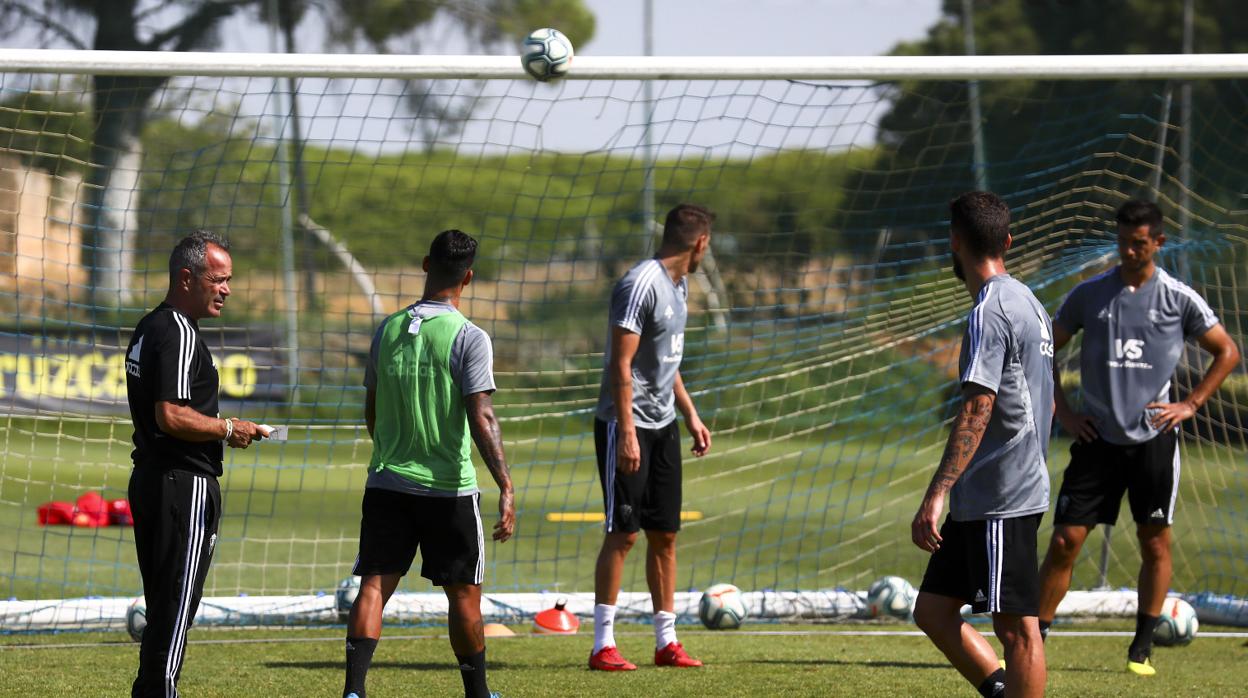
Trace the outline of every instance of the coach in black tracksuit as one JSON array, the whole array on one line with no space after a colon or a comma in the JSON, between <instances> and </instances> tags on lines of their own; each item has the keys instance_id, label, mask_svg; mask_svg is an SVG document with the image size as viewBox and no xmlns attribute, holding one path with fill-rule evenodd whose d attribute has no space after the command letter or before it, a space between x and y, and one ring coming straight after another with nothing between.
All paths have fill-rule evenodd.
<instances>
[{"instance_id":1,"label":"coach in black tracksuit","mask_svg":"<svg viewBox=\"0 0 1248 698\"><path fill-rule=\"evenodd\" d=\"M198 607L215 544L222 509L218 477L222 474L223 444L242 449L266 434L256 423L220 418L218 410L218 373L198 327L198 319L221 316L233 270L227 242L202 230L180 240L170 257L170 284L166 299L138 323L126 351L128 401L134 426L134 468L129 486L138 562L143 580L148 622L141 643L139 672L132 688L132 696L177 696L176 686L186 649L186 636Z\"/></svg>"}]
</instances>

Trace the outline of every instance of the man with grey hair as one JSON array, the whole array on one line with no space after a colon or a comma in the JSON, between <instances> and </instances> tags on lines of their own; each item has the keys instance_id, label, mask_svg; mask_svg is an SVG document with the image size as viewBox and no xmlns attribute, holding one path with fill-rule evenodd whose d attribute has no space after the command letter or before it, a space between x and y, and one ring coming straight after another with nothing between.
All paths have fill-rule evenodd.
<instances>
[{"instance_id":1,"label":"man with grey hair","mask_svg":"<svg viewBox=\"0 0 1248 698\"><path fill-rule=\"evenodd\" d=\"M128 491L133 514L136 551L144 588L147 622L141 642L139 670L132 687L132 696L175 696L186 647L186 635L196 613L215 544L222 510L218 477L222 476L223 444L242 449L268 434L264 427L248 421L218 416L219 375L197 325L199 319L219 317L230 291L232 264L227 241L201 229L182 239L170 255L168 291L164 301L140 320L126 350L127 393L134 429L133 469Z\"/></svg>"}]
</instances>

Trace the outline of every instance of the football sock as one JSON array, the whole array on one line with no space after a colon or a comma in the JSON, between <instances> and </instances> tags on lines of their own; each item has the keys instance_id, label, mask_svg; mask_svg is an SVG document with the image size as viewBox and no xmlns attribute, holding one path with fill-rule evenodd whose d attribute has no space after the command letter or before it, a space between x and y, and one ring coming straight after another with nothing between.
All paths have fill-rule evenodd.
<instances>
[{"instance_id":1,"label":"football sock","mask_svg":"<svg viewBox=\"0 0 1248 698\"><path fill-rule=\"evenodd\" d=\"M596 604L594 610L594 645L593 652L596 654L604 648L616 646L613 630L616 606L604 604Z\"/></svg>"},{"instance_id":2,"label":"football sock","mask_svg":"<svg viewBox=\"0 0 1248 698\"><path fill-rule=\"evenodd\" d=\"M671 643L677 641L675 629L675 623L676 617L675 613L664 611L655 612L653 621L656 641L656 649L660 650L666 647Z\"/></svg>"},{"instance_id":3,"label":"football sock","mask_svg":"<svg viewBox=\"0 0 1248 698\"><path fill-rule=\"evenodd\" d=\"M985 698L998 698L1005 695L1005 686L1006 674L1005 670L999 668L992 674L987 677L978 687L978 692Z\"/></svg>"},{"instance_id":4,"label":"football sock","mask_svg":"<svg viewBox=\"0 0 1248 698\"><path fill-rule=\"evenodd\" d=\"M1039 620L1039 628L1042 639L1042 641L1046 641L1052 621Z\"/></svg>"},{"instance_id":5,"label":"football sock","mask_svg":"<svg viewBox=\"0 0 1248 698\"><path fill-rule=\"evenodd\" d=\"M1154 630L1158 620L1158 616L1151 616L1141 613L1137 613L1135 635L1128 651L1128 659L1133 662L1142 662L1150 657Z\"/></svg>"},{"instance_id":6,"label":"football sock","mask_svg":"<svg viewBox=\"0 0 1248 698\"><path fill-rule=\"evenodd\" d=\"M346 656L346 676L343 697L353 693L362 698L366 698L365 687L365 680L378 640L370 638L359 638L347 637L345 642Z\"/></svg>"},{"instance_id":7,"label":"football sock","mask_svg":"<svg viewBox=\"0 0 1248 698\"><path fill-rule=\"evenodd\" d=\"M486 680L486 671L485 648L473 655L456 655L460 670L465 692L465 698L489 698L489 691Z\"/></svg>"}]
</instances>

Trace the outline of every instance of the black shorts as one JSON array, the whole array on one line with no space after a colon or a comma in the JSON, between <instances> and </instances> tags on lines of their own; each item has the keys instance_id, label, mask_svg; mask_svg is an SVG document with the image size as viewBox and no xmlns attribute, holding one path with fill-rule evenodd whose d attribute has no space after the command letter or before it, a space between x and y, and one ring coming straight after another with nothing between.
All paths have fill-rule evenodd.
<instances>
[{"instance_id":1,"label":"black shorts","mask_svg":"<svg viewBox=\"0 0 1248 698\"><path fill-rule=\"evenodd\" d=\"M940 530L942 541L938 550L932 554L919 591L963 600L971 605L973 613L1003 613L1030 616L1037 616L1040 593L1040 582L1037 559L1037 534L1042 513L1021 517L960 522L947 518Z\"/></svg>"},{"instance_id":2,"label":"black shorts","mask_svg":"<svg viewBox=\"0 0 1248 698\"><path fill-rule=\"evenodd\" d=\"M607 422L595 419L595 442L598 466L605 502L606 532L634 533L639 530L673 532L679 531L682 496L682 465L679 427L675 421L659 429L636 428L640 451L640 469L632 475L618 474L616 468L616 421Z\"/></svg>"},{"instance_id":3,"label":"black shorts","mask_svg":"<svg viewBox=\"0 0 1248 698\"><path fill-rule=\"evenodd\" d=\"M1180 473L1177 431L1171 430L1160 434L1147 442L1131 445L1117 445L1099 439L1086 443L1075 442L1071 447L1071 461L1064 474L1055 512L1055 524L1091 526L1117 523L1123 492L1127 492L1133 520L1138 524L1167 525L1172 524Z\"/></svg>"},{"instance_id":4,"label":"black shorts","mask_svg":"<svg viewBox=\"0 0 1248 698\"><path fill-rule=\"evenodd\" d=\"M482 584L484 569L484 542L479 506L480 494L448 497L421 496L377 488L366 488L363 500L359 552L352 574L359 575L407 574L419 547L422 557L421 575L440 587L449 584Z\"/></svg>"}]
</instances>

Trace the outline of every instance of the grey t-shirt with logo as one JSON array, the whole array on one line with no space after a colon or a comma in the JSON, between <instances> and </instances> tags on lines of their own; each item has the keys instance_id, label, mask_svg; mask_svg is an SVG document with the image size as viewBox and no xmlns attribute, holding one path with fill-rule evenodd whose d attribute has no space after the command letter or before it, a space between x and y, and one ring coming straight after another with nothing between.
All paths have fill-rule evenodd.
<instances>
[{"instance_id":1,"label":"grey t-shirt with logo","mask_svg":"<svg viewBox=\"0 0 1248 698\"><path fill-rule=\"evenodd\" d=\"M1147 403L1168 402L1171 379L1181 357L1186 337L1199 337L1220 322L1212 310L1198 293L1160 268L1138 289L1128 288L1117 266L1074 287L1060 308L1054 322L1073 335L1083 330L1080 366L1084 410L1094 419L1102 440L1121 445L1141 443L1152 439L1160 433L1150 424Z\"/></svg>"},{"instance_id":2,"label":"grey t-shirt with logo","mask_svg":"<svg viewBox=\"0 0 1248 698\"><path fill-rule=\"evenodd\" d=\"M1052 332L1048 314L1027 286L1004 273L988 279L978 295L963 338L959 365L962 384L974 383L997 393L989 423L974 456L950 492L950 515L956 521L967 521L1019 517L1048 511L1049 483L1046 462L1053 408Z\"/></svg>"},{"instance_id":3,"label":"grey t-shirt with logo","mask_svg":"<svg viewBox=\"0 0 1248 698\"><path fill-rule=\"evenodd\" d=\"M606 352L596 415L599 419L610 421L616 418L616 410L610 387L611 335L615 326L640 335L640 343L632 362L633 392L632 406L635 425L640 428L657 429L668 425L675 419L674 384L682 357L687 313L688 286L686 278L675 284L660 260L652 258L635 265L616 284L611 294Z\"/></svg>"}]
</instances>

